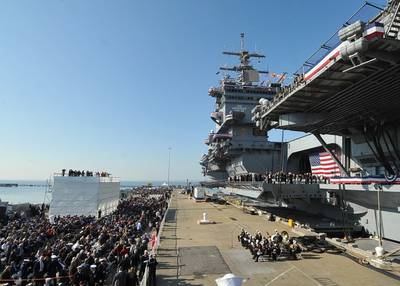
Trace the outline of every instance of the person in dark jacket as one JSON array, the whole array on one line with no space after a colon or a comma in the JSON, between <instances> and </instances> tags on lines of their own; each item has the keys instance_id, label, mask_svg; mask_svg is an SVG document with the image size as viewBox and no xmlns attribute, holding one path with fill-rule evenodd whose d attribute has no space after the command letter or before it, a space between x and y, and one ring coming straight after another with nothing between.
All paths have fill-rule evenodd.
<instances>
[{"instance_id":1,"label":"person in dark jacket","mask_svg":"<svg viewBox=\"0 0 400 286\"><path fill-rule=\"evenodd\" d=\"M128 275L127 271L120 269L119 270L115 275L112 282L112 286L128 286L127 281L128 283Z\"/></svg>"},{"instance_id":2,"label":"person in dark jacket","mask_svg":"<svg viewBox=\"0 0 400 286\"><path fill-rule=\"evenodd\" d=\"M21 278L25 280L26 279L27 279L31 269L30 264L30 260L28 259L24 259L22 263L21 264L20 268Z\"/></svg>"},{"instance_id":3,"label":"person in dark jacket","mask_svg":"<svg viewBox=\"0 0 400 286\"><path fill-rule=\"evenodd\" d=\"M108 264L106 259L101 257L99 266L97 268L99 284L101 286L105 284L108 274Z\"/></svg>"},{"instance_id":4,"label":"person in dark jacket","mask_svg":"<svg viewBox=\"0 0 400 286\"><path fill-rule=\"evenodd\" d=\"M92 286L99 285L99 277L100 277L99 273L95 264L93 264L90 266L89 281L89 286Z\"/></svg>"},{"instance_id":5,"label":"person in dark jacket","mask_svg":"<svg viewBox=\"0 0 400 286\"><path fill-rule=\"evenodd\" d=\"M74 276L73 283L73 284L78 286L81 285L88 285L90 279L88 274L86 272L83 265L79 265L77 269L77 271Z\"/></svg>"},{"instance_id":6,"label":"person in dark jacket","mask_svg":"<svg viewBox=\"0 0 400 286\"><path fill-rule=\"evenodd\" d=\"M5 280L11 279L12 277L11 266L9 265L8 264L0 275L0 279Z\"/></svg>"},{"instance_id":7,"label":"person in dark jacket","mask_svg":"<svg viewBox=\"0 0 400 286\"><path fill-rule=\"evenodd\" d=\"M136 269L137 269L140 261L140 255L137 249L135 248L132 255L131 256L131 266L135 268Z\"/></svg>"},{"instance_id":8,"label":"person in dark jacket","mask_svg":"<svg viewBox=\"0 0 400 286\"><path fill-rule=\"evenodd\" d=\"M129 267L130 269L131 264L131 260L128 254L125 254L124 258L122 258L121 262L119 264L119 268L124 269L122 270L128 271Z\"/></svg>"},{"instance_id":9,"label":"person in dark jacket","mask_svg":"<svg viewBox=\"0 0 400 286\"><path fill-rule=\"evenodd\" d=\"M147 250L145 250L143 255L140 258L140 264L139 275L139 279L141 280L145 271L145 270L147 263L148 259L149 261L149 255Z\"/></svg>"},{"instance_id":10,"label":"person in dark jacket","mask_svg":"<svg viewBox=\"0 0 400 286\"><path fill-rule=\"evenodd\" d=\"M47 270L47 263L44 256L42 255L34 262L33 269L33 278L36 279L42 279ZM44 280L35 280L35 285L42 285L44 284Z\"/></svg>"},{"instance_id":11,"label":"person in dark jacket","mask_svg":"<svg viewBox=\"0 0 400 286\"><path fill-rule=\"evenodd\" d=\"M63 267L62 266L58 260L58 256L52 254L51 259L48 265L47 272L47 276L50 277L56 277L56 274L61 271Z\"/></svg>"},{"instance_id":12,"label":"person in dark jacket","mask_svg":"<svg viewBox=\"0 0 400 286\"><path fill-rule=\"evenodd\" d=\"M72 261L73 258L76 257L79 251L79 249L75 249L71 251L67 254L67 255L64 261L64 262L66 265L70 265Z\"/></svg>"},{"instance_id":13,"label":"person in dark jacket","mask_svg":"<svg viewBox=\"0 0 400 286\"><path fill-rule=\"evenodd\" d=\"M149 273L148 280L148 284L146 285L152 286L156 286L156 268L158 264L158 263L154 255L150 255L150 258L147 263Z\"/></svg>"},{"instance_id":14,"label":"person in dark jacket","mask_svg":"<svg viewBox=\"0 0 400 286\"><path fill-rule=\"evenodd\" d=\"M130 286L139 286L139 281L138 277L136 273L136 270L133 266L128 273L128 278L127 285Z\"/></svg>"}]
</instances>

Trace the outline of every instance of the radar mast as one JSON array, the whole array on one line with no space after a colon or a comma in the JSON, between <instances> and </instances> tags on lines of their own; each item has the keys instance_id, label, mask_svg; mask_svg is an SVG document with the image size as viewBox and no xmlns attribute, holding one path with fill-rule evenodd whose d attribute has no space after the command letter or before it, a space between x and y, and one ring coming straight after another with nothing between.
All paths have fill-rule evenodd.
<instances>
[{"instance_id":1,"label":"radar mast","mask_svg":"<svg viewBox=\"0 0 400 286\"><path fill-rule=\"evenodd\" d=\"M265 55L260 54L255 52L251 53L247 50L245 50L244 45L244 33L240 33L240 42L241 50L238 52L224 51L223 54L226 55L235 56L239 57L240 63L241 64L230 67L220 67L220 70L225 71L233 71L239 73L238 82L244 85L252 85L252 83L259 82L260 74L269 74L269 71L260 71L256 69L251 65L250 60L252 58L265 58Z\"/></svg>"}]
</instances>

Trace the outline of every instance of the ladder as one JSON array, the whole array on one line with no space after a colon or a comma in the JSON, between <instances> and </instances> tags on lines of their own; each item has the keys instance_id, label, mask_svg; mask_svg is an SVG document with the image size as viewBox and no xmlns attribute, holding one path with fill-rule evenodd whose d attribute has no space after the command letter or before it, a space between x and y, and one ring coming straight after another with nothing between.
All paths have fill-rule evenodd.
<instances>
[{"instance_id":1,"label":"ladder","mask_svg":"<svg viewBox=\"0 0 400 286\"><path fill-rule=\"evenodd\" d=\"M394 15L389 27L387 31L387 36L394 39L397 39L400 31L400 3L398 3L397 6L394 11Z\"/></svg>"},{"instance_id":2,"label":"ladder","mask_svg":"<svg viewBox=\"0 0 400 286\"><path fill-rule=\"evenodd\" d=\"M52 195L53 186L51 178L46 181L46 187L44 195L43 204L44 205L49 205L51 203Z\"/></svg>"}]
</instances>

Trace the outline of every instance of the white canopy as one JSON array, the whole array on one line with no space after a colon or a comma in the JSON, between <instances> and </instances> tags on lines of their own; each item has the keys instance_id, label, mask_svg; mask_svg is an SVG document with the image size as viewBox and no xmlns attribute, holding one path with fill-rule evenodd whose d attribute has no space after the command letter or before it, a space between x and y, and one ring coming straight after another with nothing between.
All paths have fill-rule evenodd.
<instances>
[{"instance_id":1,"label":"white canopy","mask_svg":"<svg viewBox=\"0 0 400 286\"><path fill-rule=\"evenodd\" d=\"M216 282L218 286L241 286L243 281L243 278L233 275L235 274L230 273L225 275L221 278L216 279Z\"/></svg>"}]
</instances>

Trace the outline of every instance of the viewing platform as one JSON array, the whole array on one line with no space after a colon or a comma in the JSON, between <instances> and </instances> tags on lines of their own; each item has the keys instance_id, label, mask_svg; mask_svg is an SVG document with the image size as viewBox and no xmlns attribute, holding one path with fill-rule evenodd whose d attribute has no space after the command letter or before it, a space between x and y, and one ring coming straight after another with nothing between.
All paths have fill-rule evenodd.
<instances>
[{"instance_id":1,"label":"viewing platform","mask_svg":"<svg viewBox=\"0 0 400 286\"><path fill-rule=\"evenodd\" d=\"M64 177L62 178L69 178L69 180L73 180L73 178L79 178L92 179L96 180L100 182L120 182L120 178L119 177L109 176L96 176L98 175L90 176L71 176L65 175L63 176L62 173L55 173L53 176L53 178Z\"/></svg>"},{"instance_id":2,"label":"viewing platform","mask_svg":"<svg viewBox=\"0 0 400 286\"><path fill-rule=\"evenodd\" d=\"M89 172L89 176L80 176L74 175L70 176L60 173L55 173L53 177L54 182L52 190L52 199L50 205L49 214L50 220L56 216L78 215L93 216L98 218L114 211L117 207L120 195L120 181L118 177L113 177L106 173L91 176Z\"/></svg>"}]
</instances>

